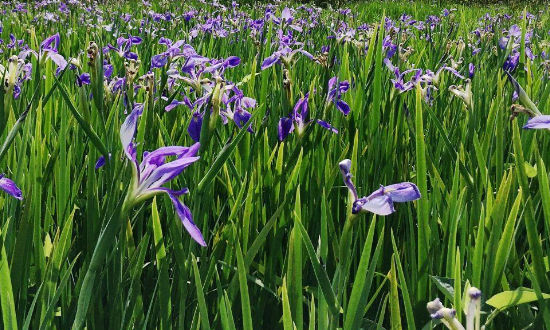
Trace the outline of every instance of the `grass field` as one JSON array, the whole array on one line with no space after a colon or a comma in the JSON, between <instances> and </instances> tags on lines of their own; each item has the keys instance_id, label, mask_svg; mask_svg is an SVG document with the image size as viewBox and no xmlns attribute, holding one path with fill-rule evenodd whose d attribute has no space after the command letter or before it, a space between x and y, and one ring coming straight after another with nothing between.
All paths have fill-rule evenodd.
<instances>
[{"instance_id":1,"label":"grass field","mask_svg":"<svg viewBox=\"0 0 550 330\"><path fill-rule=\"evenodd\" d=\"M357 3L337 10L290 3L258 4L152 1L98 4L75 0L46 2L3 2L0 11L0 197L0 308L3 329L172 329L432 329L550 329L550 171L550 83L550 12L544 7L471 6L402 1Z\"/></svg>"}]
</instances>

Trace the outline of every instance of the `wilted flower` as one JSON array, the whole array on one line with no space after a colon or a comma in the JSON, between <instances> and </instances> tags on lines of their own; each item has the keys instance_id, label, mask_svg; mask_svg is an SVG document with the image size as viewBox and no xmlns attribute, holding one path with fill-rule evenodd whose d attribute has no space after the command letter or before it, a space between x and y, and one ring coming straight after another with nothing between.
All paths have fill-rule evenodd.
<instances>
[{"instance_id":1,"label":"wilted flower","mask_svg":"<svg viewBox=\"0 0 550 330\"><path fill-rule=\"evenodd\" d=\"M466 328L469 330L473 330L475 328L476 330L480 329L480 322L481 300L481 292L478 288L474 287L470 287L468 291L468 297L470 300L468 304L466 324Z\"/></svg>"},{"instance_id":2,"label":"wilted flower","mask_svg":"<svg viewBox=\"0 0 550 330\"><path fill-rule=\"evenodd\" d=\"M449 91L462 100L466 106L470 109L472 109L473 105L472 96L471 83L470 79L466 79L465 82L465 88L461 85L457 86L453 85L449 86Z\"/></svg>"},{"instance_id":3,"label":"wilted flower","mask_svg":"<svg viewBox=\"0 0 550 330\"><path fill-rule=\"evenodd\" d=\"M352 213L355 214L362 212L371 212L380 215L388 215L396 211L395 210L393 202L407 202L419 199L421 195L416 185L409 182L404 182L387 186L380 186L380 188L368 196L366 197L359 198L356 188L351 179L352 178L351 169L351 160L345 159L339 163L340 170L342 174L344 182L353 196Z\"/></svg>"}]
</instances>

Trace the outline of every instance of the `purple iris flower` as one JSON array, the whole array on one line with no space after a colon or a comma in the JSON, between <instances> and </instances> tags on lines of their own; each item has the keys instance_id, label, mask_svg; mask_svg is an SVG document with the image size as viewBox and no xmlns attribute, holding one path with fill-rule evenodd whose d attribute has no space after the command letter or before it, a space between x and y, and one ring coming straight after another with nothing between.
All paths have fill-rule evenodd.
<instances>
[{"instance_id":1,"label":"purple iris flower","mask_svg":"<svg viewBox=\"0 0 550 330\"><path fill-rule=\"evenodd\" d=\"M393 43L390 36L388 34L383 40L383 48L386 52L386 58L391 58L396 53L397 49L397 45Z\"/></svg>"},{"instance_id":2,"label":"purple iris flower","mask_svg":"<svg viewBox=\"0 0 550 330\"><path fill-rule=\"evenodd\" d=\"M153 56L151 62L151 68L160 68L166 65L171 58L175 58L186 54L186 48L191 46L185 44L185 40L179 40L175 42L167 38L161 37L158 43L164 45L168 48L166 51L159 54ZM184 51L182 51L182 47L184 47Z\"/></svg>"},{"instance_id":3,"label":"purple iris flower","mask_svg":"<svg viewBox=\"0 0 550 330\"><path fill-rule=\"evenodd\" d=\"M503 65L503 69L506 71L514 71L518 65L519 64L520 54L519 52L515 51L515 52L508 56L508 57Z\"/></svg>"},{"instance_id":4,"label":"purple iris flower","mask_svg":"<svg viewBox=\"0 0 550 330\"><path fill-rule=\"evenodd\" d=\"M416 200L421 197L419 190L415 184L408 182L404 182L387 186L382 186L378 189L366 197L359 198L355 186L352 181L351 166L351 160L345 159L339 163L340 170L342 174L344 182L353 196L354 200L352 207L352 213L356 214L360 212L371 212L376 214L385 216L395 212L394 202L407 202Z\"/></svg>"},{"instance_id":5,"label":"purple iris flower","mask_svg":"<svg viewBox=\"0 0 550 330\"><path fill-rule=\"evenodd\" d=\"M350 111L350 106L346 102L341 99L342 95L348 91L350 85L348 81L343 81L339 82L336 76L329 80L328 85L328 93L326 103L330 102L334 103L337 109L347 116Z\"/></svg>"},{"instance_id":6,"label":"purple iris flower","mask_svg":"<svg viewBox=\"0 0 550 330\"><path fill-rule=\"evenodd\" d=\"M62 55L58 53L58 48L60 41L60 37L59 33L56 34L45 39L40 45L41 53L45 53L49 59L51 59L57 66L59 70L64 70L68 63Z\"/></svg>"},{"instance_id":7,"label":"purple iris flower","mask_svg":"<svg viewBox=\"0 0 550 330\"><path fill-rule=\"evenodd\" d=\"M469 77L471 80L474 76L475 74L475 65L473 63L469 63L468 71L469 73Z\"/></svg>"},{"instance_id":8,"label":"purple iris flower","mask_svg":"<svg viewBox=\"0 0 550 330\"><path fill-rule=\"evenodd\" d=\"M264 70L278 63L282 60L283 62L290 63L294 57L295 54L300 53L304 55L313 61L313 55L306 51L300 48L293 50L289 46L285 46L274 52L272 55L271 55L264 59L261 65L261 70Z\"/></svg>"},{"instance_id":9,"label":"purple iris flower","mask_svg":"<svg viewBox=\"0 0 550 330\"><path fill-rule=\"evenodd\" d=\"M133 177L127 199L131 206L148 199L157 194L162 193L167 193L171 200L178 216L182 222L185 228L193 239L202 246L207 246L199 229L193 221L190 209L179 200L178 196L190 192L186 187L178 192L162 186L169 182L181 173L187 167L200 159L196 155L199 150L200 144L196 143L190 147L173 146L163 147L151 152L144 152L141 163L138 164L134 139L137 128L138 120L143 111L143 107L137 107L126 119L120 129L120 136L125 155L130 161L132 165ZM167 161L167 157L176 157L171 161Z\"/></svg>"},{"instance_id":10,"label":"purple iris flower","mask_svg":"<svg viewBox=\"0 0 550 330\"><path fill-rule=\"evenodd\" d=\"M15 198L19 200L23 199L21 191L13 181L7 178L2 174L0 174L0 190L4 191Z\"/></svg>"},{"instance_id":11,"label":"purple iris flower","mask_svg":"<svg viewBox=\"0 0 550 330\"><path fill-rule=\"evenodd\" d=\"M84 85L89 85L91 81L90 78L90 74L88 73L84 73L82 74L77 76L77 84L80 88L81 87Z\"/></svg>"},{"instance_id":12,"label":"purple iris flower","mask_svg":"<svg viewBox=\"0 0 550 330\"><path fill-rule=\"evenodd\" d=\"M538 115L528 120L527 124L522 128L526 129L550 129L550 115Z\"/></svg>"},{"instance_id":13,"label":"purple iris flower","mask_svg":"<svg viewBox=\"0 0 550 330\"><path fill-rule=\"evenodd\" d=\"M139 55L131 51L131 46L141 44L142 40L140 37L128 35L128 39L121 36L117 39L117 47L115 47L110 44L109 43L105 49L104 48L104 52L112 50L116 52L121 57L128 59L132 59L137 60Z\"/></svg>"},{"instance_id":14,"label":"purple iris flower","mask_svg":"<svg viewBox=\"0 0 550 330\"><path fill-rule=\"evenodd\" d=\"M307 125L308 125L313 121L307 121L308 117L308 104L309 92L304 97L299 99L291 113L288 117L281 118L278 125L278 136L280 141L282 141L292 132L296 129L298 133L298 135L302 135ZM316 123L324 128L333 132L334 133L338 133L338 130L328 123L324 121L320 120L315 120Z\"/></svg>"}]
</instances>

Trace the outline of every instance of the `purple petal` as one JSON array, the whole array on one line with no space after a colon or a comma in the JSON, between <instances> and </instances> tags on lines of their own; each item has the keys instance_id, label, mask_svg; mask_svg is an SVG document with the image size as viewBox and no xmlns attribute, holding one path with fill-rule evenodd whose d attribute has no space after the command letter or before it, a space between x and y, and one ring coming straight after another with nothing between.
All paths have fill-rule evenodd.
<instances>
[{"instance_id":1,"label":"purple petal","mask_svg":"<svg viewBox=\"0 0 550 330\"><path fill-rule=\"evenodd\" d=\"M550 129L550 115L540 115L534 117L529 120L525 126L522 127L525 129Z\"/></svg>"},{"instance_id":2,"label":"purple petal","mask_svg":"<svg viewBox=\"0 0 550 330\"><path fill-rule=\"evenodd\" d=\"M60 43L60 36L58 32L54 35L49 37L42 42L40 46L42 50L50 50L56 52L58 51L59 41Z\"/></svg>"},{"instance_id":3,"label":"purple petal","mask_svg":"<svg viewBox=\"0 0 550 330\"><path fill-rule=\"evenodd\" d=\"M288 135L288 134L292 132L294 128L293 123L293 122L290 118L286 117L285 118L281 118L278 125L278 137L280 141L283 141Z\"/></svg>"},{"instance_id":4,"label":"purple petal","mask_svg":"<svg viewBox=\"0 0 550 330\"><path fill-rule=\"evenodd\" d=\"M336 106L338 110L342 112L343 114L347 116L348 115L350 111L350 107L345 101L341 100L337 100L335 103Z\"/></svg>"},{"instance_id":5,"label":"purple petal","mask_svg":"<svg viewBox=\"0 0 550 330\"><path fill-rule=\"evenodd\" d=\"M264 70L272 66L278 62L280 57L278 53L274 53L274 54L264 59L261 66L261 70Z\"/></svg>"},{"instance_id":6,"label":"purple petal","mask_svg":"<svg viewBox=\"0 0 550 330\"><path fill-rule=\"evenodd\" d=\"M179 200L174 194L168 193L169 196L173 204L177 214L182 222L183 225L193 239L199 244L204 247L207 247L205 242L202 234L198 227L197 227L193 221L191 212L189 208L179 201Z\"/></svg>"},{"instance_id":7,"label":"purple petal","mask_svg":"<svg viewBox=\"0 0 550 330\"><path fill-rule=\"evenodd\" d=\"M416 185L412 183L408 182L404 182L402 183L394 184L384 187L383 188L383 193L391 198L395 202L407 202L419 199L421 195Z\"/></svg>"},{"instance_id":8,"label":"purple petal","mask_svg":"<svg viewBox=\"0 0 550 330\"><path fill-rule=\"evenodd\" d=\"M226 67L230 68L238 66L240 64L241 60L239 57L235 56L231 56L227 58L224 63Z\"/></svg>"},{"instance_id":9,"label":"purple petal","mask_svg":"<svg viewBox=\"0 0 550 330\"><path fill-rule=\"evenodd\" d=\"M340 170L342 174L343 178L345 184L353 195L355 200L359 199L358 198L358 195L355 187L351 179L352 178L351 169L351 160L349 159L345 159L339 163Z\"/></svg>"},{"instance_id":10,"label":"purple petal","mask_svg":"<svg viewBox=\"0 0 550 330\"><path fill-rule=\"evenodd\" d=\"M0 189L3 190L10 195L19 200L23 200L22 193L21 191L13 181L5 177L3 176L5 175L0 175Z\"/></svg>"},{"instance_id":11,"label":"purple petal","mask_svg":"<svg viewBox=\"0 0 550 330\"><path fill-rule=\"evenodd\" d=\"M338 134L338 130L328 123L324 121L317 119L316 122L317 124L330 131L334 133Z\"/></svg>"},{"instance_id":12,"label":"purple petal","mask_svg":"<svg viewBox=\"0 0 550 330\"><path fill-rule=\"evenodd\" d=\"M167 54L160 54L153 56L151 60L151 68L160 68L166 65L168 61L168 56L165 55Z\"/></svg>"},{"instance_id":13,"label":"purple petal","mask_svg":"<svg viewBox=\"0 0 550 330\"><path fill-rule=\"evenodd\" d=\"M248 111L241 109L235 112L233 118L236 124L239 128L241 128L250 120L251 116L251 115ZM250 126L248 129L250 131L252 130Z\"/></svg>"},{"instance_id":14,"label":"purple petal","mask_svg":"<svg viewBox=\"0 0 550 330\"><path fill-rule=\"evenodd\" d=\"M292 20L293 17L291 11L288 7L286 7L282 10L281 17L282 19L288 22L288 21Z\"/></svg>"},{"instance_id":15,"label":"purple petal","mask_svg":"<svg viewBox=\"0 0 550 330\"><path fill-rule=\"evenodd\" d=\"M59 69L64 70L67 65L67 62L63 56L57 53L48 51L48 58L49 58L56 64Z\"/></svg>"},{"instance_id":16,"label":"purple petal","mask_svg":"<svg viewBox=\"0 0 550 330\"><path fill-rule=\"evenodd\" d=\"M191 138L196 142L200 141L200 136L203 118L200 112L195 112L192 117L187 130Z\"/></svg>"},{"instance_id":17,"label":"purple petal","mask_svg":"<svg viewBox=\"0 0 550 330\"><path fill-rule=\"evenodd\" d=\"M139 168L141 174L143 178L147 178L152 172L154 170L160 166L164 165L166 157L171 156L177 156L177 158L192 157L196 155L201 144L196 143L190 147L172 146L162 147L152 152L148 153L144 153L144 156Z\"/></svg>"},{"instance_id":18,"label":"purple petal","mask_svg":"<svg viewBox=\"0 0 550 330\"><path fill-rule=\"evenodd\" d=\"M95 165L95 170L97 170L104 166L106 162L106 160L104 156L100 156L97 161Z\"/></svg>"},{"instance_id":19,"label":"purple petal","mask_svg":"<svg viewBox=\"0 0 550 330\"><path fill-rule=\"evenodd\" d=\"M137 121L139 117L143 111L143 106L136 106L130 114L122 125L120 129L120 137L124 152L129 159L135 161L135 156L131 151L131 145L136 131L137 125Z\"/></svg>"},{"instance_id":20,"label":"purple petal","mask_svg":"<svg viewBox=\"0 0 550 330\"><path fill-rule=\"evenodd\" d=\"M159 188L166 183L174 178L178 175L187 167L201 158L199 157L194 157L184 156L168 163L160 165L152 170L148 176L142 175L143 179L140 185L140 190L144 192L148 190ZM201 144L197 143L190 148L198 149L200 145Z\"/></svg>"},{"instance_id":21,"label":"purple petal","mask_svg":"<svg viewBox=\"0 0 550 330\"><path fill-rule=\"evenodd\" d=\"M173 100L170 104L165 107L165 111L168 112L169 112L175 108L180 105L186 105L186 102L182 101Z\"/></svg>"},{"instance_id":22,"label":"purple petal","mask_svg":"<svg viewBox=\"0 0 550 330\"><path fill-rule=\"evenodd\" d=\"M379 193L380 188L379 190L372 194L368 197L364 197L355 201L353 205L352 212L357 213L362 210L362 211L366 211L380 215L384 216L395 212L392 200L389 196Z\"/></svg>"}]
</instances>

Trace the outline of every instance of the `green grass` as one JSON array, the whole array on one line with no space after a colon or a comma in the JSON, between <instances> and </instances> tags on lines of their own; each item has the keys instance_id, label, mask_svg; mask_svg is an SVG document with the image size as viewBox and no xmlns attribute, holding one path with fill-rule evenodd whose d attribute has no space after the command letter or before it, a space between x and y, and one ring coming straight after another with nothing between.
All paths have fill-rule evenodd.
<instances>
[{"instance_id":1,"label":"green grass","mask_svg":"<svg viewBox=\"0 0 550 330\"><path fill-rule=\"evenodd\" d=\"M522 113L510 121L514 102L550 114L549 64L540 52L549 53L550 12L542 7L526 8L539 16L531 22L520 17L522 10L499 5L487 7L404 1L358 3L350 5L353 17L324 9L319 11L320 25L293 35L320 63L296 53L294 63L261 70L262 61L278 48L277 24L268 21L261 30L267 42L259 43L233 14L233 10L198 4L199 13L187 23L182 16L191 6L153 0L150 8L138 2L93 5L88 13L81 5L69 5L70 15L58 11L59 4L17 12L12 3L3 7L0 64L8 68L8 58L20 52L7 47L10 33L37 52L43 39L60 32L59 52L66 58L78 57L81 67L57 74L54 62L29 55L24 62L32 64L32 79L22 83L20 98L14 99L9 90L0 87L0 170L23 190L22 202L0 191L0 312L3 329L70 328L288 329L429 328L434 326L425 304L438 296L464 323L465 293L471 284L482 291L482 323L489 329L542 329L550 324L549 240L550 233L549 132L520 129L528 118ZM183 39L201 55L210 58L240 57L241 63L224 74L258 104L252 111L253 134L230 122L224 126L216 112L205 114L201 134L200 158L166 186L175 189L189 187L190 193L179 198L188 206L208 245L204 249L193 241L181 223L168 196L162 194L129 208L125 200L132 176L131 165L123 154L119 133L132 101L146 104L136 134L138 154L165 146L189 146L194 143L186 131L193 113L183 105L167 113L163 108L173 100L183 101L182 93L193 101L201 95L184 84L169 87L166 68L155 69L155 91L140 90L126 101L122 92L111 93L104 83L102 59L114 66L113 76L125 76L125 61L112 51L89 64L86 52L91 40L101 48L128 33L144 39L132 48L142 61L137 76L147 74L153 56L166 50L158 38ZM386 52L383 40L388 35L400 47L391 62L403 71L410 68L435 70L461 57L457 70L467 76L469 63L475 64L471 108L448 90L451 85L465 85L465 81L444 70L430 104L425 101L421 85L401 94L390 81L396 77L383 63ZM405 181L415 182L423 196L419 201L395 204L396 212L386 217L351 213L351 199L337 164L346 157L352 160L353 180L361 197L368 195L380 186ZM309 118L326 120L340 131L336 135L314 124L279 141L277 134L278 119L289 115L297 100L309 92ZM523 31L518 49L521 62L512 74L530 97L512 101L513 87L502 69L508 51L498 48L498 38L514 23ZM398 23L403 12L422 22L430 15L440 15L444 7L458 9L431 30L385 30L386 17ZM350 90L342 96L352 110L347 117L326 101L328 80L334 76L350 82ZM208 32L189 38L197 24L219 14L229 35L223 39ZM354 29L366 22L371 29L344 43L329 37L343 20ZM478 38L472 31L489 25L484 13L512 15L496 23L494 32ZM264 5L242 5L238 8L252 18L264 17ZM75 76L84 72L91 73L91 84L78 88ZM149 11L173 14L170 21L153 22ZM529 60L524 43L527 31L533 31L530 47L537 57ZM99 156L112 155L100 170L94 168ZM307 20L316 16L299 9L296 15ZM51 22L44 19L46 11L61 16ZM407 46L413 50L407 58L398 56ZM134 15L129 24L120 17L124 12ZM278 18L284 5L272 7ZM324 45L330 46L329 54L320 54ZM139 30L141 19L150 20ZM456 46L463 39L464 51Z\"/></svg>"}]
</instances>

